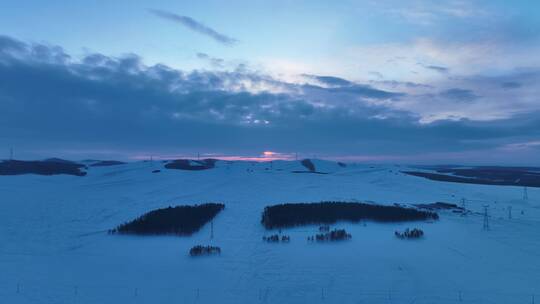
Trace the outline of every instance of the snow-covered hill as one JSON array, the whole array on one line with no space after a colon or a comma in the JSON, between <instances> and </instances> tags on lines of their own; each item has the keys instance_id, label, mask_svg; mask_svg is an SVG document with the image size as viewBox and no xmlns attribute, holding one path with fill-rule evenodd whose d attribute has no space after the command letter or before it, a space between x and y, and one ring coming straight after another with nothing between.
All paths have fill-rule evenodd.
<instances>
[{"instance_id":1,"label":"snow-covered hill","mask_svg":"<svg viewBox=\"0 0 540 304\"><path fill-rule=\"evenodd\" d=\"M295 173L291 171L307 171L306 167L295 161L275 161L271 163L234 162L217 161L214 168L194 171L166 169L163 162L142 162L88 168L86 176L57 175L53 176L28 175L0 176L0 212L2 219L0 234L0 303L327 303L531 303L534 293L540 294L540 189L528 189L529 200L522 200L522 187L476 185L438 182L400 173L405 167L385 165L340 165L334 162L314 160L316 171L329 174ZM306 238L316 232L317 226L301 227L282 231L291 236L290 244L270 244L262 241L262 236L271 234L261 226L260 217L264 206L288 202L312 202L326 200L355 201L371 201L382 204L414 204L440 201L461 204L461 198L466 198L466 207L476 213L465 217L445 210L437 222L386 224L368 222L362 224L338 223L332 227L348 229L353 240L331 244L308 243ZM151 210L172 205L195 204L205 202L224 202L227 208L214 219L214 238L210 239L209 225L191 237L138 237L107 234L107 230ZM222 256L193 258L188 255L189 248L198 244L210 244L222 247ZM398 240L392 232L417 226L425 231L425 238L417 241ZM483 205L489 205L489 231L483 230ZM512 206L512 219L508 218L508 206Z\"/></svg>"}]
</instances>

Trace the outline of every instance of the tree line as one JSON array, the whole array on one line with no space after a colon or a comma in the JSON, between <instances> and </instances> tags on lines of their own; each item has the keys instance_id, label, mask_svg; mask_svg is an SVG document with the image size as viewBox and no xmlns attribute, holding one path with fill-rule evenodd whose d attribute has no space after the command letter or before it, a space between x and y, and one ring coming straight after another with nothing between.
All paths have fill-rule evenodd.
<instances>
[{"instance_id":1,"label":"tree line","mask_svg":"<svg viewBox=\"0 0 540 304\"><path fill-rule=\"evenodd\" d=\"M434 212L418 210L418 209L392 205L379 205L363 203L349 202L320 202L316 203L291 203L269 206L265 207L261 217L261 222L264 227L268 229L290 227L314 224L331 224L340 221L346 221L357 222L361 220L370 220L383 222L417 221L421 220L438 219L438 214Z\"/></svg>"},{"instance_id":2,"label":"tree line","mask_svg":"<svg viewBox=\"0 0 540 304\"><path fill-rule=\"evenodd\" d=\"M133 220L123 224L109 231L111 233L149 235L165 234L184 235L190 235L200 230L204 225L215 217L220 211L224 209L225 205L220 203L208 203L206 204L196 205L192 206L186 205L164 208L151 211Z\"/></svg>"}]
</instances>

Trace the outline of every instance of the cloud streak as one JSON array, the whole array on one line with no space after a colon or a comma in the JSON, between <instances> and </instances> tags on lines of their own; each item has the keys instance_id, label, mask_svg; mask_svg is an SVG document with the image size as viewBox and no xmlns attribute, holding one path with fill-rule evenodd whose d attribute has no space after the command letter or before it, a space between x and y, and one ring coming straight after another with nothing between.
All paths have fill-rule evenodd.
<instances>
[{"instance_id":1,"label":"cloud streak","mask_svg":"<svg viewBox=\"0 0 540 304\"><path fill-rule=\"evenodd\" d=\"M148 11L152 14L160 18L174 22L183 26L193 31L211 38L216 41L224 45L230 46L236 44L238 41L235 39L219 32L190 17L177 14L161 10L155 9L149 9Z\"/></svg>"},{"instance_id":2,"label":"cloud streak","mask_svg":"<svg viewBox=\"0 0 540 304\"><path fill-rule=\"evenodd\" d=\"M425 68L436 71L442 73L447 73L449 72L449 68L440 66L432 65L424 65Z\"/></svg>"}]
</instances>

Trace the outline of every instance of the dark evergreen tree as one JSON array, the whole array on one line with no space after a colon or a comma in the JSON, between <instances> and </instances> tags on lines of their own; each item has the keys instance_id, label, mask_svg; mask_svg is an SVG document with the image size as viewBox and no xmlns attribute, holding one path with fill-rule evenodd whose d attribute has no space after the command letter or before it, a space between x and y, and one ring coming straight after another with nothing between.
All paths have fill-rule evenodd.
<instances>
[{"instance_id":1,"label":"dark evergreen tree","mask_svg":"<svg viewBox=\"0 0 540 304\"><path fill-rule=\"evenodd\" d=\"M198 245L193 247L192 247L189 252L190 255L193 256L212 255L217 254L221 254L221 248L216 246L208 246Z\"/></svg>"},{"instance_id":2,"label":"dark evergreen tree","mask_svg":"<svg viewBox=\"0 0 540 304\"><path fill-rule=\"evenodd\" d=\"M395 231L396 238L397 237L401 239L415 239L423 237L424 233L421 229L419 229L415 228L411 230L408 228L403 232Z\"/></svg>"}]
</instances>

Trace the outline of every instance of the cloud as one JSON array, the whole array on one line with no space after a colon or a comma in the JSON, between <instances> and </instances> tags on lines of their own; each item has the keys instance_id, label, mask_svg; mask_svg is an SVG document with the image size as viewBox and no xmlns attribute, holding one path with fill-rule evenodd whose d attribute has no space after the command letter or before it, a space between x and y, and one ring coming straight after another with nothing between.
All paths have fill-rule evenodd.
<instances>
[{"instance_id":1,"label":"cloud","mask_svg":"<svg viewBox=\"0 0 540 304\"><path fill-rule=\"evenodd\" d=\"M390 104L397 109L410 111L418 114L423 122L429 122L439 119L466 119L484 121L512 118L521 115L540 111L540 105L538 97L540 93L540 68L530 68L526 69L518 69L494 76L486 76L480 75L456 77L434 81L430 82L431 88L421 88L409 89L406 95Z\"/></svg>"},{"instance_id":2,"label":"cloud","mask_svg":"<svg viewBox=\"0 0 540 304\"><path fill-rule=\"evenodd\" d=\"M424 65L425 68L428 69L436 71L442 73L447 73L449 72L449 68L440 66L432 65Z\"/></svg>"},{"instance_id":3,"label":"cloud","mask_svg":"<svg viewBox=\"0 0 540 304\"><path fill-rule=\"evenodd\" d=\"M404 95L403 93L386 91L374 88L368 85L356 83L342 78L331 76L324 76L307 74L303 74L308 80L312 80L320 86L315 85L305 86L318 90L340 94L350 94L367 98L384 99L390 100L398 98Z\"/></svg>"},{"instance_id":4,"label":"cloud","mask_svg":"<svg viewBox=\"0 0 540 304\"><path fill-rule=\"evenodd\" d=\"M346 62L356 62L355 68L361 71L383 70L386 81L378 80L368 81L373 88L388 91L398 91L405 94L384 105L397 110L410 112L419 117L422 123L429 123L438 120L458 120L463 119L484 121L510 118L522 114L540 111L540 61L538 56L530 56L530 49L538 50L538 46L522 47L518 45L491 41L470 41L465 43L425 39L418 39L410 43L381 44L355 47L350 52L340 56ZM458 102L454 91L444 92L455 88L472 91L474 96L462 94L461 98L467 102ZM449 69L452 73L427 72L431 70L418 67L435 66ZM373 79L366 71L364 79ZM423 86L406 85L406 83L423 84ZM343 72L345 67L335 69Z\"/></svg>"},{"instance_id":5,"label":"cloud","mask_svg":"<svg viewBox=\"0 0 540 304\"><path fill-rule=\"evenodd\" d=\"M225 60L221 58L212 57L209 55L208 54L199 52L199 53L196 54L197 58L207 61L212 66L218 68L223 68L224 66Z\"/></svg>"},{"instance_id":6,"label":"cloud","mask_svg":"<svg viewBox=\"0 0 540 304\"><path fill-rule=\"evenodd\" d=\"M507 89L513 89L520 88L522 85L520 83L511 81L509 81L501 83L501 87Z\"/></svg>"},{"instance_id":7,"label":"cloud","mask_svg":"<svg viewBox=\"0 0 540 304\"><path fill-rule=\"evenodd\" d=\"M337 87L351 86L352 84L351 82L342 78L331 76L321 76L317 75L303 74L302 76L315 80L322 84Z\"/></svg>"},{"instance_id":8,"label":"cloud","mask_svg":"<svg viewBox=\"0 0 540 304\"><path fill-rule=\"evenodd\" d=\"M394 90L396 89L403 88L415 89L420 88L425 88L429 89L433 88L433 86L425 84L412 82L408 81L385 80L384 80L373 80L369 82L373 84L374 85L379 86L388 87Z\"/></svg>"},{"instance_id":9,"label":"cloud","mask_svg":"<svg viewBox=\"0 0 540 304\"><path fill-rule=\"evenodd\" d=\"M124 158L145 155L188 155L198 152L225 155L258 155L263 151L309 154L331 157L360 155L368 160L383 154L389 159L404 159L421 162L424 154L442 155L480 151L487 153L505 144L532 141L540 135L540 116L535 112L493 121L439 120L421 124L419 115L412 111L397 107L415 97L409 93L390 91L338 77L310 75L308 83L287 82L249 69L229 71L182 71L163 65L145 65L137 55L114 57L101 54L91 54L79 59L71 57L59 47L25 43L8 37L0 38L0 146L13 146L20 157L66 156L71 158L106 157ZM519 81L525 84L531 76L522 76ZM526 160L537 161L538 155ZM504 81L497 79L497 85Z\"/></svg>"},{"instance_id":10,"label":"cloud","mask_svg":"<svg viewBox=\"0 0 540 304\"><path fill-rule=\"evenodd\" d=\"M169 12L161 10L155 9L149 9L149 12L158 17L171 21L175 22L191 30L196 32L207 36L222 44L230 46L238 42L237 40L221 33L197 21L190 17L186 16L179 15Z\"/></svg>"},{"instance_id":11,"label":"cloud","mask_svg":"<svg viewBox=\"0 0 540 304\"><path fill-rule=\"evenodd\" d=\"M465 101L465 102L474 100L480 97L476 95L475 95L473 91L472 90L457 88L453 88L442 91L439 94L441 97L457 101Z\"/></svg>"},{"instance_id":12,"label":"cloud","mask_svg":"<svg viewBox=\"0 0 540 304\"><path fill-rule=\"evenodd\" d=\"M375 71L369 71L368 74L374 76L378 79L383 79L384 77L382 73Z\"/></svg>"},{"instance_id":13,"label":"cloud","mask_svg":"<svg viewBox=\"0 0 540 304\"><path fill-rule=\"evenodd\" d=\"M499 148L505 150L511 151L522 150L527 150L531 149L540 150L540 141L535 141L521 142L506 144Z\"/></svg>"},{"instance_id":14,"label":"cloud","mask_svg":"<svg viewBox=\"0 0 540 304\"><path fill-rule=\"evenodd\" d=\"M431 26L449 18L455 20L468 20L474 18L478 18L490 15L490 12L483 8L475 6L474 3L470 3L466 1L448 1L444 2L422 1L415 1L413 2L390 2L393 7L386 9L389 13L400 18L405 21L412 24L424 26Z\"/></svg>"}]
</instances>

